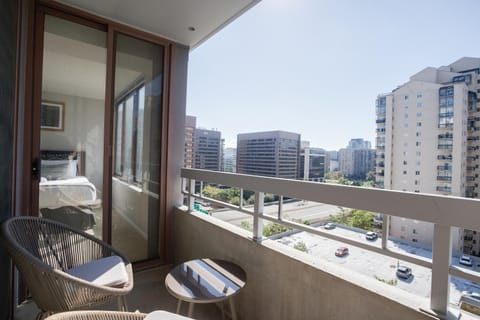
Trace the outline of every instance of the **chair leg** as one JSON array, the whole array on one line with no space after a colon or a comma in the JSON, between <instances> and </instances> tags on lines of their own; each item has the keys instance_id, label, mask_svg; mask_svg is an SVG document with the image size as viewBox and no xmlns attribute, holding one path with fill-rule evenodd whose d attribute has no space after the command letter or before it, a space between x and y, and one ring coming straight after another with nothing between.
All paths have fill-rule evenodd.
<instances>
[{"instance_id":1,"label":"chair leg","mask_svg":"<svg viewBox=\"0 0 480 320\"><path fill-rule=\"evenodd\" d=\"M118 301L119 311L128 311L128 307L126 297L127 296L123 295L118 297Z\"/></svg>"}]
</instances>

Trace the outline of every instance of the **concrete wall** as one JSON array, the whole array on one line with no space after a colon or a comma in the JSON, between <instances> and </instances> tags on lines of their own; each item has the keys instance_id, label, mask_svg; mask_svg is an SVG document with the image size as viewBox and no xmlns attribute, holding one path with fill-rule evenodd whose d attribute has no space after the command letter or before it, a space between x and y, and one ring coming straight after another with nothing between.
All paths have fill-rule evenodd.
<instances>
[{"instance_id":1,"label":"concrete wall","mask_svg":"<svg viewBox=\"0 0 480 320\"><path fill-rule=\"evenodd\" d=\"M239 319L398 319L431 319L428 315L420 312L418 308L426 308L428 301L374 280L338 267L325 261L313 260L309 255L267 239L260 245L249 239L249 233L208 216L194 213L190 214L175 208L173 222L175 263L195 258L208 257L227 259L240 265L247 272L247 284L240 294L235 297Z\"/></svg>"}]
</instances>

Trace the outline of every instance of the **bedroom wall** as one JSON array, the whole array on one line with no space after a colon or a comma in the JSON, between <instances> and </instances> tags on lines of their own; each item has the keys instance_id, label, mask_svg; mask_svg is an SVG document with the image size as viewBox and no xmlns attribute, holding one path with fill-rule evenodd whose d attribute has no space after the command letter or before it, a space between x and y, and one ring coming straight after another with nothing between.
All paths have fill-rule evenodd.
<instances>
[{"instance_id":1,"label":"bedroom wall","mask_svg":"<svg viewBox=\"0 0 480 320\"><path fill-rule=\"evenodd\" d=\"M43 100L65 103L64 131L55 131L41 130L41 149L64 150L81 150L85 151L86 155L85 169L87 178L97 187L98 198L101 198L101 192L103 189L103 152L104 130L104 103L102 100L73 96L65 95L49 92L43 92Z\"/></svg>"}]
</instances>

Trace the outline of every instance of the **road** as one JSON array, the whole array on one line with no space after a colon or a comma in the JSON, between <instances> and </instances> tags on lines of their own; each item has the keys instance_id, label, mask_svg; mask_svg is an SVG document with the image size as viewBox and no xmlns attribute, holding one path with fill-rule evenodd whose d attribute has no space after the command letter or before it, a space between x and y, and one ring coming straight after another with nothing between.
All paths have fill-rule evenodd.
<instances>
[{"instance_id":1,"label":"road","mask_svg":"<svg viewBox=\"0 0 480 320\"><path fill-rule=\"evenodd\" d=\"M330 215L339 214L340 210L337 206L308 201L294 201L296 202L284 203L282 208L283 218L292 220L295 219L307 220L313 223L329 220ZM251 216L239 212L235 210L220 209L212 213L212 216L238 226L240 226L242 221L247 221L251 222ZM277 215L278 209L278 205L266 205L264 208L264 213L270 215ZM251 206L245 208L248 210L254 210Z\"/></svg>"}]
</instances>

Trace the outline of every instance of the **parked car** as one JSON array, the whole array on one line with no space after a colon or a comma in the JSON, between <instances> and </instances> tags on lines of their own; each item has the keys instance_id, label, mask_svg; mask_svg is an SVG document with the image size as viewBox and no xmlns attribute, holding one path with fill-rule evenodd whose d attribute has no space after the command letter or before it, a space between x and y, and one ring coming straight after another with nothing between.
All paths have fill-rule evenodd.
<instances>
[{"instance_id":1,"label":"parked car","mask_svg":"<svg viewBox=\"0 0 480 320\"><path fill-rule=\"evenodd\" d=\"M480 315L480 293L467 291L463 291L460 299L458 304L461 309L472 313L478 315Z\"/></svg>"},{"instance_id":2,"label":"parked car","mask_svg":"<svg viewBox=\"0 0 480 320\"><path fill-rule=\"evenodd\" d=\"M472 264L472 260L469 256L463 255L462 255L459 260L459 263L465 266L467 266L472 267L473 263Z\"/></svg>"},{"instance_id":3,"label":"parked car","mask_svg":"<svg viewBox=\"0 0 480 320\"><path fill-rule=\"evenodd\" d=\"M330 230L335 228L337 226L333 223L329 222L324 225L324 229L326 229Z\"/></svg>"},{"instance_id":4,"label":"parked car","mask_svg":"<svg viewBox=\"0 0 480 320\"><path fill-rule=\"evenodd\" d=\"M411 268L404 266L399 266L397 269L396 273L397 277L405 279L409 279L411 277L412 273L412 272Z\"/></svg>"},{"instance_id":5,"label":"parked car","mask_svg":"<svg viewBox=\"0 0 480 320\"><path fill-rule=\"evenodd\" d=\"M346 247L339 247L335 252L335 256L340 257L342 257L348 254L349 254L349 249Z\"/></svg>"},{"instance_id":6,"label":"parked car","mask_svg":"<svg viewBox=\"0 0 480 320\"><path fill-rule=\"evenodd\" d=\"M370 231L369 230L366 234L366 238L367 240L371 240L372 241L377 239L378 237L377 233Z\"/></svg>"}]
</instances>

